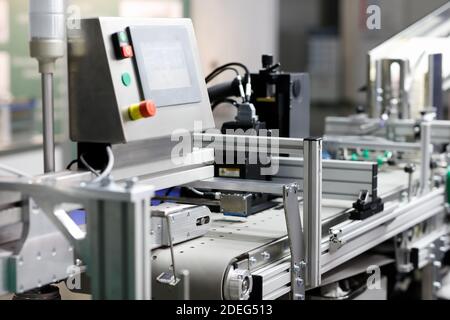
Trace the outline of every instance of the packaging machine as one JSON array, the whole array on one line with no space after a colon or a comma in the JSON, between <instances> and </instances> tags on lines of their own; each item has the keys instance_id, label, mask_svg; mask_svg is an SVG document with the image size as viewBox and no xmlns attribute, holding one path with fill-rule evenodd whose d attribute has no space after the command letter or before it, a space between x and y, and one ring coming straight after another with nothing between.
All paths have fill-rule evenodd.
<instances>
[{"instance_id":1,"label":"packaging machine","mask_svg":"<svg viewBox=\"0 0 450 320\"><path fill-rule=\"evenodd\" d=\"M0 293L23 294L75 276L74 270L87 276L93 299L199 299L254 300L290 298L297 301L311 298L343 279L337 272L348 268L369 251L385 243L391 243L398 272L404 273L429 267L429 298L434 297L439 284L439 272L444 255L449 248L447 167L450 155L442 146L450 144L450 123L445 121L391 122L392 126L408 139L342 137L342 132L351 132L352 120L329 119L326 138L296 137L278 137L274 128L238 134L225 134L215 129L211 103L200 66L193 27L189 19L134 19L101 17L81 20L81 30L71 30L68 40L68 55L71 139L78 144L77 168L36 177L1 178L0 247ZM214 168L225 160L231 173L233 165L259 164L259 177L220 176ZM243 93L243 118L253 125L258 119L252 108L250 78L247 74L247 91ZM362 261L363 269L351 275L364 274L369 266L387 263L370 259ZM79 225L71 218L75 210L82 210L87 220ZM295 94L301 101L310 94L302 89ZM277 106L275 93L265 99ZM263 199L271 204L261 206L253 199ZM335 159L324 159L324 148ZM351 293L339 294L335 291L336 299ZM307 84L307 75L298 76ZM381 153L387 161L378 161Z\"/></svg>"}]
</instances>

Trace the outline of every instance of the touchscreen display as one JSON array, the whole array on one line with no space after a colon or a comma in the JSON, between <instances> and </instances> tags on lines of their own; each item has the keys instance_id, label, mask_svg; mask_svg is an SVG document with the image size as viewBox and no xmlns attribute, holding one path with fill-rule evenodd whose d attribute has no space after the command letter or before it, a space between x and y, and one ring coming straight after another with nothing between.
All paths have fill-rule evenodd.
<instances>
[{"instance_id":1,"label":"touchscreen display","mask_svg":"<svg viewBox=\"0 0 450 320\"><path fill-rule=\"evenodd\" d=\"M158 42L154 43L145 43L141 45L142 53L146 60L146 72L148 76L149 85L152 90L160 90L192 87L192 84L189 75L189 71L187 67L187 63L183 48L180 42Z\"/></svg>"},{"instance_id":2,"label":"touchscreen display","mask_svg":"<svg viewBox=\"0 0 450 320\"><path fill-rule=\"evenodd\" d=\"M146 27L130 27L131 36L136 55L136 59L138 70L145 99L153 100L158 107L194 103L200 102L201 98L199 82L199 78L197 74L197 67L194 61L192 45L190 42L188 32L185 28L179 26L157 27L148 26Z\"/></svg>"}]
</instances>

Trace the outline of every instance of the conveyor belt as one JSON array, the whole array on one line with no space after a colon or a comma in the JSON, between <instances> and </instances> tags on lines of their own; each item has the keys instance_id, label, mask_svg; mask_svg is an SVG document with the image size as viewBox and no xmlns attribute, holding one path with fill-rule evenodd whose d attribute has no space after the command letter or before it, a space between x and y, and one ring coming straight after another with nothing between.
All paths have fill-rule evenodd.
<instances>
[{"instance_id":1,"label":"conveyor belt","mask_svg":"<svg viewBox=\"0 0 450 320\"><path fill-rule=\"evenodd\" d=\"M287 236L284 214L284 210L279 206L245 219L230 217L225 217L221 214L213 214L211 230L204 237L192 240L175 246L175 260L177 271L187 269L190 273L190 289L192 299L222 299L222 282L227 269L236 258ZM407 174L401 170L390 170L379 173L379 188L381 196L395 194L407 188ZM351 205L351 201L333 200L324 199L322 205L322 221L333 219L345 212ZM163 272L167 272L171 263L170 250L166 248L156 250L152 253L153 259L152 267L153 279ZM175 288L155 282L153 286L153 294L155 299L166 299L176 297ZM300 212L304 208L300 204Z\"/></svg>"},{"instance_id":2,"label":"conveyor belt","mask_svg":"<svg viewBox=\"0 0 450 320\"><path fill-rule=\"evenodd\" d=\"M190 271L191 299L222 299L222 280L229 265L239 256L286 236L286 229L283 209L272 209L245 219L226 217L220 214L214 214L210 232L203 237L175 246L175 263L179 273L183 268ZM158 249L153 252L152 272L154 277L169 270L171 262L169 249ZM160 284L155 281L153 287L154 298L159 299L170 298L170 288L166 285Z\"/></svg>"}]
</instances>

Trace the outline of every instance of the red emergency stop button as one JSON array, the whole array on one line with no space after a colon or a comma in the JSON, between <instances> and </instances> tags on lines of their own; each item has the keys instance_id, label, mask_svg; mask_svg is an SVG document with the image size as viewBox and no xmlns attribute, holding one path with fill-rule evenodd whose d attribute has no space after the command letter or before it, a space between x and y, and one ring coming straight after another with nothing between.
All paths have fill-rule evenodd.
<instances>
[{"instance_id":1,"label":"red emergency stop button","mask_svg":"<svg viewBox=\"0 0 450 320\"><path fill-rule=\"evenodd\" d=\"M142 101L141 103L132 105L128 108L129 115L131 119L131 120L136 121L141 119L148 118L155 116L157 111L156 106L154 102L150 100L145 100L147 101Z\"/></svg>"},{"instance_id":2,"label":"red emergency stop button","mask_svg":"<svg viewBox=\"0 0 450 320\"><path fill-rule=\"evenodd\" d=\"M128 58L132 58L134 55L133 49L131 45L127 45L120 47L121 53L121 57L125 59Z\"/></svg>"}]
</instances>

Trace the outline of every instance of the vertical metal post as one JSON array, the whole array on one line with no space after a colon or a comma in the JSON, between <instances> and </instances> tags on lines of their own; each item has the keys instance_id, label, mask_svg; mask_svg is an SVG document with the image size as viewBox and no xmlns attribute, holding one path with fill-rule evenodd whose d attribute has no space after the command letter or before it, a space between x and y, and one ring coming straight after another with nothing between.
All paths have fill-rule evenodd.
<instances>
[{"instance_id":1,"label":"vertical metal post","mask_svg":"<svg viewBox=\"0 0 450 320\"><path fill-rule=\"evenodd\" d=\"M44 169L45 173L55 172L55 154L54 131L54 108L53 85L53 73L42 73L42 98L43 132L44 161Z\"/></svg>"},{"instance_id":2,"label":"vertical metal post","mask_svg":"<svg viewBox=\"0 0 450 320\"><path fill-rule=\"evenodd\" d=\"M190 300L190 272L187 270L182 270L179 276L180 280L181 280L178 286L179 291L178 296L179 294L179 300L183 300L185 301Z\"/></svg>"},{"instance_id":3,"label":"vertical metal post","mask_svg":"<svg viewBox=\"0 0 450 320\"><path fill-rule=\"evenodd\" d=\"M423 122L421 125L421 150L422 154L421 159L421 168L420 183L421 193L423 194L429 192L430 188L430 184L431 170L430 166L432 149L431 140L431 122Z\"/></svg>"},{"instance_id":4,"label":"vertical metal post","mask_svg":"<svg viewBox=\"0 0 450 320\"><path fill-rule=\"evenodd\" d=\"M429 57L429 62L428 85L428 106L436 108L437 119L440 120L444 119L443 100L443 84L442 65L443 61L442 54L430 54Z\"/></svg>"},{"instance_id":5,"label":"vertical metal post","mask_svg":"<svg viewBox=\"0 0 450 320\"><path fill-rule=\"evenodd\" d=\"M321 280L321 240L322 236L321 231L321 210L322 188L322 140L315 138L309 138L304 140L304 194L303 212L304 231L306 242L306 260L307 265L306 272L306 278L308 287L312 288L320 286Z\"/></svg>"},{"instance_id":6,"label":"vertical metal post","mask_svg":"<svg viewBox=\"0 0 450 320\"><path fill-rule=\"evenodd\" d=\"M89 266L88 271L91 277L93 299L108 300L147 300L151 299L150 254L150 209L149 202L150 196L145 194L131 202L104 200L93 200L88 208L88 221L87 225L88 247L87 257Z\"/></svg>"},{"instance_id":7,"label":"vertical metal post","mask_svg":"<svg viewBox=\"0 0 450 320\"><path fill-rule=\"evenodd\" d=\"M12 139L11 138L12 131L11 124L11 110L8 104L3 104L0 100L0 143L5 144L10 144Z\"/></svg>"}]
</instances>

